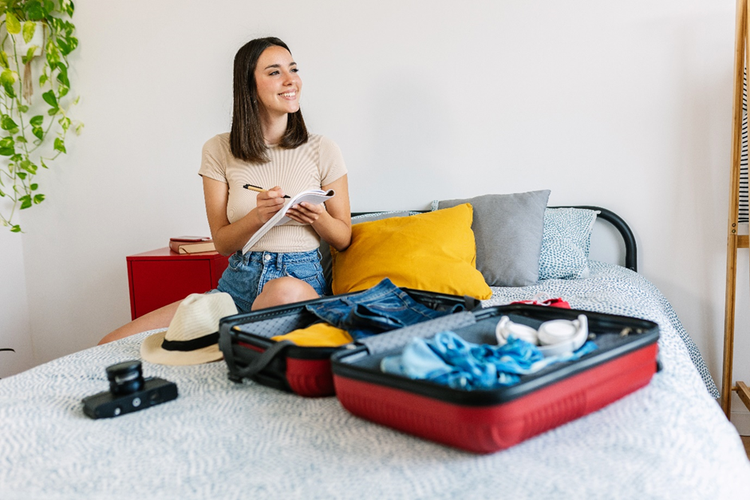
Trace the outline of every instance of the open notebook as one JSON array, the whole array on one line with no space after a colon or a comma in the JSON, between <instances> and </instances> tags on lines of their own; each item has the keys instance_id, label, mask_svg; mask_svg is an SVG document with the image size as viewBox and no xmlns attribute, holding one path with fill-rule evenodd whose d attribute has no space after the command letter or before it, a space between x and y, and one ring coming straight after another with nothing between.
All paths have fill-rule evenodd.
<instances>
[{"instance_id":1,"label":"open notebook","mask_svg":"<svg viewBox=\"0 0 750 500\"><path fill-rule=\"evenodd\" d=\"M242 250L243 254L247 253L271 228L277 225L281 225L291 220L286 214L289 209L296 204L303 202L318 204L322 203L332 198L335 194L334 190L323 191L318 189L302 191L288 200L286 204L253 235L244 246Z\"/></svg>"}]
</instances>

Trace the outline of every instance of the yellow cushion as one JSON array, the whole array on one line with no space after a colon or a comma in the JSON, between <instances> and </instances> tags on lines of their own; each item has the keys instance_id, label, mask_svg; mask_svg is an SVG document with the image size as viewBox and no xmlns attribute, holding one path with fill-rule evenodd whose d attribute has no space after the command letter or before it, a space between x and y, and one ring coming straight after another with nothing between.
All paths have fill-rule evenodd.
<instances>
[{"instance_id":1,"label":"yellow cushion","mask_svg":"<svg viewBox=\"0 0 750 500\"><path fill-rule=\"evenodd\" d=\"M299 346L335 347L351 343L353 339L347 331L335 327L326 323L317 323L305 328L295 330L286 334L272 337L272 339L277 341L288 340Z\"/></svg>"},{"instance_id":2,"label":"yellow cushion","mask_svg":"<svg viewBox=\"0 0 750 500\"><path fill-rule=\"evenodd\" d=\"M473 213L472 205L468 203L451 208L405 217L396 217L352 225L352 243L346 251L340 253L331 247L333 265L332 274L332 288L334 295L371 288L387 277L397 286L458 295L466 295L481 299L489 299L493 293L476 267L476 250L474 234L471 228Z\"/></svg>"}]
</instances>

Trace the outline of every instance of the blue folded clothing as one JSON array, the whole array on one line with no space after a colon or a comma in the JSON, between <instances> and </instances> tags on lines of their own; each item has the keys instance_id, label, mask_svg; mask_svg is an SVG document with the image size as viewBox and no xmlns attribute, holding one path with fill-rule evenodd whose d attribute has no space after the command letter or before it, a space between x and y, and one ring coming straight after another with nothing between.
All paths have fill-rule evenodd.
<instances>
[{"instance_id":1,"label":"blue folded clothing","mask_svg":"<svg viewBox=\"0 0 750 500\"><path fill-rule=\"evenodd\" d=\"M575 352L565 355L545 358L540 350L531 343L510 336L507 343L502 346L469 343L451 331L443 331L428 339L415 338L406 346L401 354L384 358L381 362L382 372L404 376L413 379L427 380L454 388L467 390L480 389L491 389L518 384L521 375L533 374L552 364L578 359L598 348L593 342L587 342Z\"/></svg>"},{"instance_id":2,"label":"blue folded clothing","mask_svg":"<svg viewBox=\"0 0 750 500\"><path fill-rule=\"evenodd\" d=\"M306 306L307 310L326 322L336 327L347 331L355 340L388 331L412 325L452 313L461 310L464 306L457 305L449 310L438 311L424 305L411 298L408 293L393 284L390 279L385 278L377 285L365 291L318 304L311 304Z\"/></svg>"}]
</instances>

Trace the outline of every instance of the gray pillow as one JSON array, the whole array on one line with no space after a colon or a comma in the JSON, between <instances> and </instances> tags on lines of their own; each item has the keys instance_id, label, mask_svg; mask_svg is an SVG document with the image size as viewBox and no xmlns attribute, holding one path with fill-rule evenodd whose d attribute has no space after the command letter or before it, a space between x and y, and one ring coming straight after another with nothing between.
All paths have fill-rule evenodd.
<instances>
[{"instance_id":1,"label":"gray pillow","mask_svg":"<svg viewBox=\"0 0 750 500\"><path fill-rule=\"evenodd\" d=\"M474 209L472 228L475 235L477 252L476 266L489 286L525 286L537 283L539 276L540 253L544 228L544 215L551 190L540 190L531 192L501 195L497 194L484 195L468 199L443 200L437 203L437 209L449 208L465 203L470 203Z\"/></svg>"},{"instance_id":2,"label":"gray pillow","mask_svg":"<svg viewBox=\"0 0 750 500\"><path fill-rule=\"evenodd\" d=\"M330 252L330 248L327 242L321 240L319 251L321 258L320 262L323 269L326 282L326 288L325 292L328 296L332 294L331 286L332 282L332 260ZM370 214L366 214L352 217L352 224L370 221L380 220L393 217L409 216L416 212L407 211L389 211L385 212L377 212Z\"/></svg>"}]
</instances>

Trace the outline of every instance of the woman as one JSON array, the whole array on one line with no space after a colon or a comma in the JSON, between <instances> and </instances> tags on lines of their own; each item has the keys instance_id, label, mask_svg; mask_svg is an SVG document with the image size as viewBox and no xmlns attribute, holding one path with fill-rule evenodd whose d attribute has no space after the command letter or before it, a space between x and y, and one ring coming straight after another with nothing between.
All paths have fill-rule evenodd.
<instances>
[{"instance_id":1,"label":"woman","mask_svg":"<svg viewBox=\"0 0 750 500\"><path fill-rule=\"evenodd\" d=\"M325 283L317 249L321 238L339 250L345 250L351 241L351 223L346 169L339 149L331 140L307 132L299 105L302 84L297 67L286 44L277 38L261 38L249 42L238 51L234 63L234 106L231 133L216 135L205 144L199 173L202 177L208 222L217 251L224 255L231 255L228 267L219 282L218 291L231 294L240 313L315 298L324 292ZM323 205L301 203L292 207L286 214L293 221L273 228L246 254L242 255L242 248L251 236L284 205L284 196L315 188L334 190L337 194ZM180 302L176 302L140 317L103 338L101 344L143 331L167 327ZM242 188L247 184L268 189L259 193Z\"/></svg>"}]
</instances>

